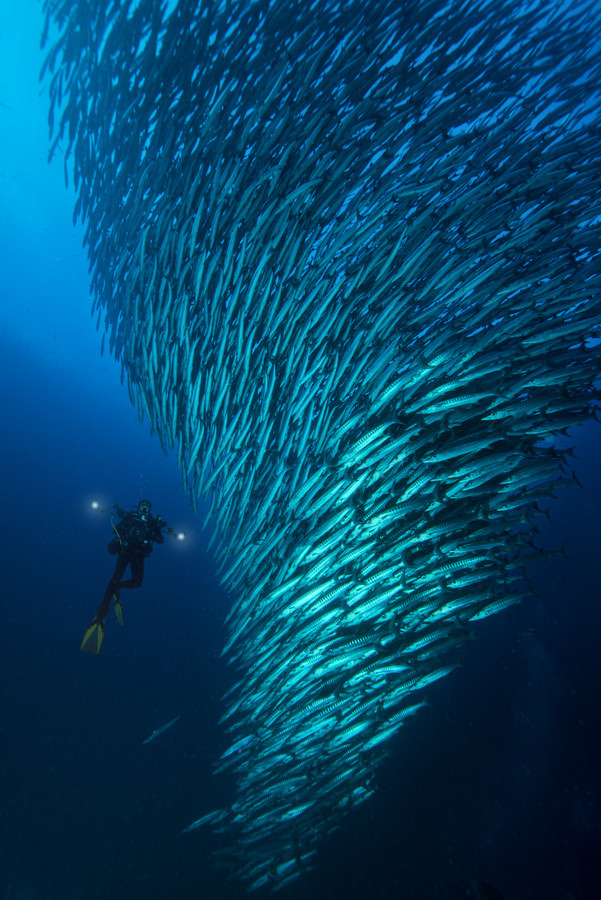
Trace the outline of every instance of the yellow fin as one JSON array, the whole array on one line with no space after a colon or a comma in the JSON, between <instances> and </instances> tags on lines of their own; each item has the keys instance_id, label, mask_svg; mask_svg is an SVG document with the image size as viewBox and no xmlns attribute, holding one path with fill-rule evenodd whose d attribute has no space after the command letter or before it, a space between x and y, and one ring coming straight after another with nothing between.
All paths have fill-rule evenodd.
<instances>
[{"instance_id":1,"label":"yellow fin","mask_svg":"<svg viewBox=\"0 0 601 900\"><path fill-rule=\"evenodd\" d=\"M95 620L89 624L84 635L80 649L85 652L90 652L96 655L100 652L104 635L105 625L103 621Z\"/></svg>"},{"instance_id":2,"label":"yellow fin","mask_svg":"<svg viewBox=\"0 0 601 900\"><path fill-rule=\"evenodd\" d=\"M114 601L114 609L115 613L118 623L122 626L124 625L123 608L120 600L117 595L113 595Z\"/></svg>"}]
</instances>

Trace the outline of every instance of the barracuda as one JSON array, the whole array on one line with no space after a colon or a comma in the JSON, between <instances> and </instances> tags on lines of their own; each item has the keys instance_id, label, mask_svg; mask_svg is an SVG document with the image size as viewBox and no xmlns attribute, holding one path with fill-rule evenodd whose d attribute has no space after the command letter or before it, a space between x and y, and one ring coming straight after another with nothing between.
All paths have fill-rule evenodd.
<instances>
[{"instance_id":1,"label":"barracuda","mask_svg":"<svg viewBox=\"0 0 601 900\"><path fill-rule=\"evenodd\" d=\"M344 3L291 0L204 5L198 2L43 0L58 40L48 55L53 146L72 154L78 216L83 217L94 307L142 422L146 416L164 448L174 445L192 505L205 499L205 522L220 579L231 597L224 654L239 667L225 713L230 743L219 766L231 770L236 796L186 829L208 825L223 833L233 869L253 886L281 887L310 870L320 843L350 810L368 797L388 741L418 706L410 700L452 670L458 647L478 621L523 598L521 587L539 502L572 479L568 451L545 449L540 442L594 414L601 368L601 140L599 10L593 0L565 8L548 0L519 9L514 2Z\"/></svg>"}]
</instances>

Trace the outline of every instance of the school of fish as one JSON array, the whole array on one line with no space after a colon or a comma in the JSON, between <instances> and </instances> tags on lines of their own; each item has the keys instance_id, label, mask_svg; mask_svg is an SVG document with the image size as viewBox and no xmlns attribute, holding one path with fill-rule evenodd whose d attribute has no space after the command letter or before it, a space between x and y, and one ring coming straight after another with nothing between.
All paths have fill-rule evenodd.
<instances>
[{"instance_id":1,"label":"school of fish","mask_svg":"<svg viewBox=\"0 0 601 900\"><path fill-rule=\"evenodd\" d=\"M391 738L423 703L423 688L450 672L476 621L508 607L529 593L524 566L545 555L533 542L540 506L558 486L574 482L568 452L556 435L596 414L601 353L601 61L596 0L513 2L506 0L118 0L45 0L47 54L43 74L50 91L51 154L64 153L66 178L72 171L89 260L94 309L142 419L146 415L164 447L175 447L187 491L205 506L219 578L232 600L225 652L237 670L222 718L230 739L219 766L234 773L237 793L222 810L205 811L186 831L207 822L226 835L225 863L251 887L282 887L311 869L320 844L350 810L367 800Z\"/></svg>"}]
</instances>

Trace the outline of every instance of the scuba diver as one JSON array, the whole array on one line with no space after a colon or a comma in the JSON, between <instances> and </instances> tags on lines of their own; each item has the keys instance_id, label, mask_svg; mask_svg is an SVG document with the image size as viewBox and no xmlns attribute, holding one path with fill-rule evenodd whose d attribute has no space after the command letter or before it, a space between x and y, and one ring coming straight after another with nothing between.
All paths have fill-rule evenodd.
<instances>
[{"instance_id":1,"label":"scuba diver","mask_svg":"<svg viewBox=\"0 0 601 900\"><path fill-rule=\"evenodd\" d=\"M126 512L116 504L108 509L114 509L120 520L116 525L110 520L115 534L108 546L109 553L117 556L114 572L107 586L102 603L98 606L95 619L89 623L81 645L81 650L98 654L101 648L105 629L105 619L113 599L115 614L120 625L124 624L120 590L138 588L142 585L144 572L144 561L152 551L153 542L159 544L164 542L162 529L166 528L170 534L176 534L159 515L155 518L151 514L151 503L147 500L141 500L134 511ZM132 579L121 581L129 564Z\"/></svg>"}]
</instances>

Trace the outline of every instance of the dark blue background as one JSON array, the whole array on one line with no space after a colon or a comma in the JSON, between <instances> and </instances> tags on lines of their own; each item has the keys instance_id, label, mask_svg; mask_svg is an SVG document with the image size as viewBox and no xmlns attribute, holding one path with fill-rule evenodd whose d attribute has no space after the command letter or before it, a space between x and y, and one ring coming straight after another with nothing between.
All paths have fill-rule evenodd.
<instances>
[{"instance_id":1,"label":"dark blue background","mask_svg":"<svg viewBox=\"0 0 601 900\"><path fill-rule=\"evenodd\" d=\"M99 358L99 340L90 321L86 269L79 232L71 227L72 196L64 191L61 158L47 168L46 99L37 84L39 8L28 0L3 0L0 16L0 408L0 536L2 576L0 634L0 900L240 898L244 887L213 866L220 840L204 829L182 836L182 827L233 797L233 784L211 770L227 741L218 724L222 695L235 676L220 659L228 601L216 584L211 560L205 555L201 517L194 519L173 457L166 458L130 406L114 364ZM521 606L478 624L477 635L462 651L462 666L428 692L429 705L399 733L378 776L379 791L322 847L313 876L284 894L292 898L389 898L457 900L470 895L469 879L485 879L511 900L590 900L601 897L600 672L600 430L593 424L577 431L577 471L584 488L565 491L551 505L553 522L541 521L541 546L558 547L566 540L567 558L555 557L531 572L537 595ZM90 500L129 507L144 495L173 526L189 534L183 545L169 539L148 560L143 589L123 596L126 628L120 629L111 612L102 653L97 658L78 651L84 629L101 599L115 560L105 550L111 535L109 516L91 513ZM141 745L151 731L179 714L181 719L155 742Z\"/></svg>"},{"instance_id":2,"label":"dark blue background","mask_svg":"<svg viewBox=\"0 0 601 900\"><path fill-rule=\"evenodd\" d=\"M220 592L176 468L139 422L117 380L113 393L94 393L66 374L36 360L27 349L1 341L0 397L5 426L0 447L2 564L0 838L0 870L6 897L85 898L242 897L242 887L211 865L219 840L203 830L182 836L181 829L203 812L227 802L233 786L210 771L226 740L219 727L220 698L234 676L220 658L227 599ZM565 490L551 506L554 522L542 521L541 543L557 547L565 539L568 558L554 557L531 572L539 598L478 624L478 637L462 652L462 666L428 693L429 704L398 736L378 777L380 789L322 849L314 877L290 890L293 897L463 897L466 879L478 876L494 884L511 899L596 897L583 886L599 877L599 612L599 430L594 424L579 431L577 471L585 489ZM109 516L91 513L88 500L97 495L128 507L145 495L171 523L188 531L188 541L155 547L142 589L124 596L126 626L121 630L111 612L101 655L97 657L79 652L82 633L100 599L114 562L105 549L111 534ZM141 745L152 730L179 714L182 718L155 742Z\"/></svg>"}]
</instances>

